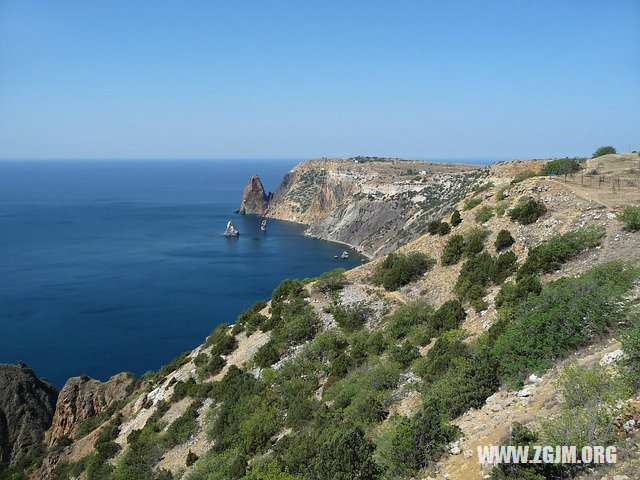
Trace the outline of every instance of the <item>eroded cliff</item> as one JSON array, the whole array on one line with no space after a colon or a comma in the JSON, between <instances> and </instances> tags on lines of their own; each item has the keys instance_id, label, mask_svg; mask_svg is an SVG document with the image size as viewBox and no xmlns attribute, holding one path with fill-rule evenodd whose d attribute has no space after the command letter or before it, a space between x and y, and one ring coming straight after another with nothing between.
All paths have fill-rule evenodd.
<instances>
[{"instance_id":1,"label":"eroded cliff","mask_svg":"<svg viewBox=\"0 0 640 480\"><path fill-rule=\"evenodd\" d=\"M439 162L426 162L376 158L353 158L349 159L322 159L303 162L286 174L273 196L266 195L258 177L252 177L242 196L241 211L309 225L306 234L319 238L349 244L365 255L376 258L425 233L429 221L440 218L481 181L488 173L488 169L478 165L468 165Z\"/></svg>"}]
</instances>

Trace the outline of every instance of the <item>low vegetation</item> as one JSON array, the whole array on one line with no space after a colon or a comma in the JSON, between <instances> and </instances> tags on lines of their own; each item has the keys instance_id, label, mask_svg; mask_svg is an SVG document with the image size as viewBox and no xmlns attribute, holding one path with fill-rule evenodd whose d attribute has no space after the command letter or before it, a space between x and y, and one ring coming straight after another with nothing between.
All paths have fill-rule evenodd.
<instances>
[{"instance_id":1,"label":"low vegetation","mask_svg":"<svg viewBox=\"0 0 640 480\"><path fill-rule=\"evenodd\" d=\"M581 166L580 161L582 159L574 158L567 158L569 157L552 160L546 163L543 166L540 173L542 175L564 175L574 173L580 170Z\"/></svg>"},{"instance_id":2,"label":"low vegetation","mask_svg":"<svg viewBox=\"0 0 640 480\"><path fill-rule=\"evenodd\" d=\"M486 205L477 210L475 216L475 221L481 224L486 222L492 218L494 214L494 208L490 206Z\"/></svg>"},{"instance_id":3,"label":"low vegetation","mask_svg":"<svg viewBox=\"0 0 640 480\"><path fill-rule=\"evenodd\" d=\"M498 231L494 245L497 251L503 250L509 247L515 243L515 240L509 231L505 229Z\"/></svg>"},{"instance_id":4,"label":"low vegetation","mask_svg":"<svg viewBox=\"0 0 640 480\"><path fill-rule=\"evenodd\" d=\"M523 225L527 225L535 223L538 219L548 211L543 203L534 199L530 199L520 203L511 210L509 214L512 221L517 222Z\"/></svg>"},{"instance_id":5,"label":"low vegetation","mask_svg":"<svg viewBox=\"0 0 640 480\"><path fill-rule=\"evenodd\" d=\"M623 210L618 216L618 219L625 224L625 229L628 231L635 232L640 230L640 206L626 206Z\"/></svg>"},{"instance_id":6,"label":"low vegetation","mask_svg":"<svg viewBox=\"0 0 640 480\"><path fill-rule=\"evenodd\" d=\"M600 147L593 153L592 158L596 158L604 155L617 153L615 148L612 146L603 146L601 147Z\"/></svg>"},{"instance_id":7,"label":"low vegetation","mask_svg":"<svg viewBox=\"0 0 640 480\"><path fill-rule=\"evenodd\" d=\"M479 204L483 202L481 197L472 197L466 200L465 201L463 207L463 211L467 211L472 209L479 205Z\"/></svg>"},{"instance_id":8,"label":"low vegetation","mask_svg":"<svg viewBox=\"0 0 640 480\"><path fill-rule=\"evenodd\" d=\"M398 253L390 253L377 267L372 278L373 283L379 285L383 285L386 290L392 291L397 289L414 281L434 266L435 262L432 258L425 254L418 252L413 252L408 254Z\"/></svg>"},{"instance_id":9,"label":"low vegetation","mask_svg":"<svg viewBox=\"0 0 640 480\"><path fill-rule=\"evenodd\" d=\"M604 227L598 226L589 226L554 236L536 246L530 250L524 263L518 272L518 278L534 273L550 273L560 268L563 263L575 257L587 249L592 248L600 244L605 235L605 231Z\"/></svg>"},{"instance_id":10,"label":"low vegetation","mask_svg":"<svg viewBox=\"0 0 640 480\"><path fill-rule=\"evenodd\" d=\"M622 295L632 287L638 275L638 270L617 261L596 267L576 278L563 278L549 284L537 295L530 295L515 311L513 321L509 323L504 333L498 340L493 351L494 355L499 359L501 371L506 379L513 383L521 382L528 373L542 374L556 360L564 357L571 351L592 341L596 337L604 334L617 326L619 321L624 315L624 310L621 305Z\"/></svg>"}]
</instances>

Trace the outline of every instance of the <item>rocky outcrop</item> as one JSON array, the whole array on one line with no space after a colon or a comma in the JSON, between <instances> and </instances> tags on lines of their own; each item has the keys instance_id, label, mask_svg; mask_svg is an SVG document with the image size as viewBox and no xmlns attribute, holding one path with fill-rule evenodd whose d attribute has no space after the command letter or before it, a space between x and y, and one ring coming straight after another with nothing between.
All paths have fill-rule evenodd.
<instances>
[{"instance_id":1,"label":"rocky outcrop","mask_svg":"<svg viewBox=\"0 0 640 480\"><path fill-rule=\"evenodd\" d=\"M51 424L58 393L54 387L43 381L38 379L32 370L23 365L14 365L0 364L0 464L9 464L17 461L32 452L36 446L43 441L45 433Z\"/></svg>"},{"instance_id":2,"label":"rocky outcrop","mask_svg":"<svg viewBox=\"0 0 640 480\"><path fill-rule=\"evenodd\" d=\"M131 376L123 372L112 377L106 382L101 382L85 376L73 377L66 382L59 395L55 408L55 414L51 423L51 427L47 435L47 442L49 446L54 445L58 439L65 435L71 436L81 422L100 413L116 401L124 399L127 395L127 388L133 381Z\"/></svg>"},{"instance_id":3,"label":"rocky outcrop","mask_svg":"<svg viewBox=\"0 0 640 480\"><path fill-rule=\"evenodd\" d=\"M271 193L267 194L258 176L252 176L243 192L240 211L243 213L252 214L257 214L262 215L266 213L268 208L271 197Z\"/></svg>"}]
</instances>

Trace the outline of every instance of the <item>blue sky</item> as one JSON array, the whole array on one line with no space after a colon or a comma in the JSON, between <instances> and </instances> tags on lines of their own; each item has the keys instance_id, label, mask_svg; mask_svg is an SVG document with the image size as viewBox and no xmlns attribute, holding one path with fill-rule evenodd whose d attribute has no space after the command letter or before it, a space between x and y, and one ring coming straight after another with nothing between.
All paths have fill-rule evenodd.
<instances>
[{"instance_id":1,"label":"blue sky","mask_svg":"<svg viewBox=\"0 0 640 480\"><path fill-rule=\"evenodd\" d=\"M348 1L72 1L0 0L0 159L84 158L307 158L323 156L382 155L431 159L499 159L586 155L602 144L612 144L620 150L640 149L640 1L626 1Z\"/></svg>"}]
</instances>

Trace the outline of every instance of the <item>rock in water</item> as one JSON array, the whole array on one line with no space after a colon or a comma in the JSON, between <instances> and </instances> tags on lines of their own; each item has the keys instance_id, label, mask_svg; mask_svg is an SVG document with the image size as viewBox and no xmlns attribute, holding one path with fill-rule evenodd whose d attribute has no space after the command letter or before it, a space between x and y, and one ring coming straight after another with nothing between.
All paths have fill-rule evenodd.
<instances>
[{"instance_id":1,"label":"rock in water","mask_svg":"<svg viewBox=\"0 0 640 480\"><path fill-rule=\"evenodd\" d=\"M113 403L127 397L127 388L133 381L132 377L123 372L112 377L106 382L102 382L90 378L86 376L70 378L65 384L59 394L51 427L47 436L47 442L49 446L54 445L59 438L65 435L71 436L79 424L86 419L94 416L106 409Z\"/></svg>"},{"instance_id":2,"label":"rock in water","mask_svg":"<svg viewBox=\"0 0 640 480\"><path fill-rule=\"evenodd\" d=\"M267 194L258 176L252 176L243 192L240 211L249 214L257 214L264 215L267 211L272 194L271 193Z\"/></svg>"},{"instance_id":3,"label":"rock in water","mask_svg":"<svg viewBox=\"0 0 640 480\"><path fill-rule=\"evenodd\" d=\"M238 236L239 232L232 223L230 220L227 225L226 229L223 235L229 237Z\"/></svg>"},{"instance_id":4,"label":"rock in water","mask_svg":"<svg viewBox=\"0 0 640 480\"><path fill-rule=\"evenodd\" d=\"M33 451L36 446L44 440L44 436L52 421L58 392L54 387L36 377L33 371L25 365L16 365L0 364L0 464L7 464L14 463Z\"/></svg>"}]
</instances>

